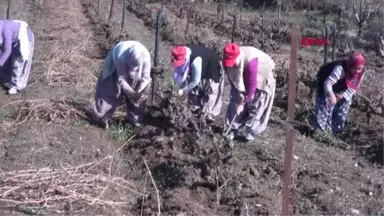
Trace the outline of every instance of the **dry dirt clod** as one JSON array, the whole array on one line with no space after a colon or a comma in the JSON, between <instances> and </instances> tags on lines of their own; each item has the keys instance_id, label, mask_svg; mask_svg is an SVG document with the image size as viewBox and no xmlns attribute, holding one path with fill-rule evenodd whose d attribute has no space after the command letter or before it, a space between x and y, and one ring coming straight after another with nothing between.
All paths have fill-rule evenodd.
<instances>
[{"instance_id":1,"label":"dry dirt clod","mask_svg":"<svg viewBox=\"0 0 384 216\"><path fill-rule=\"evenodd\" d=\"M251 165L247 165L249 166L250 173L251 175L256 177L256 178L260 176L259 172L252 166Z\"/></svg>"},{"instance_id":2,"label":"dry dirt clod","mask_svg":"<svg viewBox=\"0 0 384 216\"><path fill-rule=\"evenodd\" d=\"M352 214L359 215L360 213L360 211L356 209L351 208L350 210Z\"/></svg>"}]
</instances>

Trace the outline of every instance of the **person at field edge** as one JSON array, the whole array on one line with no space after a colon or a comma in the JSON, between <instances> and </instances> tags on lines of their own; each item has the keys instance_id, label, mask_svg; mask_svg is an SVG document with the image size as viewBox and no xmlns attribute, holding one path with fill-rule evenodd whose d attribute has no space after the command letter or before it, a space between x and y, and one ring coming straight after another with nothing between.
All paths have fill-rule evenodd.
<instances>
[{"instance_id":1,"label":"person at field edge","mask_svg":"<svg viewBox=\"0 0 384 216\"><path fill-rule=\"evenodd\" d=\"M221 110L224 84L223 72L223 68L221 64L220 57L211 49L196 45L190 44L191 45L177 46L172 49L172 64L174 68L174 78L176 82L181 88L178 92L179 95L188 94L189 104L192 111L196 111L201 110L205 115L207 122L215 122L215 117L219 115Z\"/></svg>"},{"instance_id":2,"label":"person at field edge","mask_svg":"<svg viewBox=\"0 0 384 216\"><path fill-rule=\"evenodd\" d=\"M269 55L254 47L248 46L240 46L235 43L229 43L224 47L223 65L227 74L231 86L230 97L230 103L228 106L226 117L226 124L228 130L233 120L230 130L229 137L232 141L237 134L239 129L245 125L246 129L246 139L249 141L254 140L254 135L261 133L266 129L273 103L276 85L275 75L274 73L275 63Z\"/></svg>"},{"instance_id":3,"label":"person at field edge","mask_svg":"<svg viewBox=\"0 0 384 216\"><path fill-rule=\"evenodd\" d=\"M34 35L32 31L26 22L18 20L0 20L0 44L1 48L0 59L0 73L1 79L3 83L10 83L10 87L7 94L15 94L19 91L25 89L27 85L31 69L33 53L34 51Z\"/></svg>"},{"instance_id":4,"label":"person at field edge","mask_svg":"<svg viewBox=\"0 0 384 216\"><path fill-rule=\"evenodd\" d=\"M100 75L97 83L94 103L89 115L94 122L105 128L108 128L108 124L107 120L112 116L114 112L125 100L127 109L127 119L129 123L136 127L142 126L143 116L147 106L147 100L150 92L151 74L151 59L150 54L144 45L137 41L121 41L109 51L106 58Z\"/></svg>"},{"instance_id":5,"label":"person at field edge","mask_svg":"<svg viewBox=\"0 0 384 216\"><path fill-rule=\"evenodd\" d=\"M350 53L347 59L337 60L324 65L318 70L317 78L316 115L317 120L316 121L315 132L326 131L331 129L334 134L343 132L346 118L349 112L350 106L352 102L352 98L360 88L360 85L365 75L364 70L366 62L361 52L354 51Z\"/></svg>"}]
</instances>

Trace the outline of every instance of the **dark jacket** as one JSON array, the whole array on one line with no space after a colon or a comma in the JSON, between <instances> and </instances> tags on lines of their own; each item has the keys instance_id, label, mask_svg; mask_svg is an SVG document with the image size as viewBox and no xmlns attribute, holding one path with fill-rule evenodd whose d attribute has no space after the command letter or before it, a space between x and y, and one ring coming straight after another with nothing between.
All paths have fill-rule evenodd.
<instances>
[{"instance_id":1,"label":"dark jacket","mask_svg":"<svg viewBox=\"0 0 384 216\"><path fill-rule=\"evenodd\" d=\"M211 79L216 83L220 81L221 77L220 68L220 63L219 65L220 60L219 56L212 50L198 45L192 44L190 44L185 46L191 49L190 63L191 62L192 63L193 62L195 58L200 57L202 58L202 73L201 78L204 79Z\"/></svg>"},{"instance_id":2,"label":"dark jacket","mask_svg":"<svg viewBox=\"0 0 384 216\"><path fill-rule=\"evenodd\" d=\"M331 74L334 68L339 65L342 66L343 70L346 72L347 70L346 65L347 61L345 60L335 60L337 61L330 62L320 67L320 68L317 74L317 84L318 92L320 97L324 97L325 95L324 88L324 84L327 79ZM332 88L334 93L341 93L348 89L345 78L341 78L334 84Z\"/></svg>"}]
</instances>

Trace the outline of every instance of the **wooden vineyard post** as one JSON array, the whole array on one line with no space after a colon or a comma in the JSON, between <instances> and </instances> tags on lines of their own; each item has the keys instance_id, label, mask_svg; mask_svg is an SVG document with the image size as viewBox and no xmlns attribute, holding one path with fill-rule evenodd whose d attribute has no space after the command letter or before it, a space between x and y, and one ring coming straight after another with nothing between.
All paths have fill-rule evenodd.
<instances>
[{"instance_id":1,"label":"wooden vineyard post","mask_svg":"<svg viewBox=\"0 0 384 216\"><path fill-rule=\"evenodd\" d=\"M111 20L113 13L113 9L115 0L111 0L110 8L108 20Z\"/></svg>"},{"instance_id":2,"label":"wooden vineyard post","mask_svg":"<svg viewBox=\"0 0 384 216\"><path fill-rule=\"evenodd\" d=\"M158 65L158 55L159 47L160 33L160 29L162 24L164 20L163 7L158 11L157 15L156 30L155 42L154 59L154 67L155 69ZM155 95L156 81L156 77L153 71L151 74L152 79L151 98L151 104L154 105L155 101Z\"/></svg>"},{"instance_id":3,"label":"wooden vineyard post","mask_svg":"<svg viewBox=\"0 0 384 216\"><path fill-rule=\"evenodd\" d=\"M324 46L324 66L327 62L328 52L328 46L326 44L322 45ZM328 36L329 34L327 26L326 25L324 30L325 30L324 38L328 40L329 37Z\"/></svg>"},{"instance_id":4,"label":"wooden vineyard post","mask_svg":"<svg viewBox=\"0 0 384 216\"><path fill-rule=\"evenodd\" d=\"M326 24L326 12L325 10L323 16L324 32L324 38L328 40L329 36L328 38L328 26ZM328 47L325 43L324 45L324 66L327 62L328 52Z\"/></svg>"},{"instance_id":5,"label":"wooden vineyard post","mask_svg":"<svg viewBox=\"0 0 384 216\"><path fill-rule=\"evenodd\" d=\"M97 16L100 17L100 0L97 0Z\"/></svg>"},{"instance_id":6,"label":"wooden vineyard post","mask_svg":"<svg viewBox=\"0 0 384 216\"><path fill-rule=\"evenodd\" d=\"M244 0L240 0L239 5L240 3L239 14L239 28L241 28L242 16L244 5Z\"/></svg>"},{"instance_id":7,"label":"wooden vineyard post","mask_svg":"<svg viewBox=\"0 0 384 216\"><path fill-rule=\"evenodd\" d=\"M332 52L331 57L332 61L334 61L335 55L335 51L337 39L338 33L337 35L337 31L338 31L336 26L334 26L334 28L332 32Z\"/></svg>"},{"instance_id":8,"label":"wooden vineyard post","mask_svg":"<svg viewBox=\"0 0 384 216\"><path fill-rule=\"evenodd\" d=\"M277 5L278 9L277 7L278 14L278 18L277 25L281 24L280 23L281 18L281 14L282 0L277 0Z\"/></svg>"},{"instance_id":9,"label":"wooden vineyard post","mask_svg":"<svg viewBox=\"0 0 384 216\"><path fill-rule=\"evenodd\" d=\"M121 0L123 1L122 14L121 29L122 33L124 31L125 21L126 4L126 0Z\"/></svg>"},{"instance_id":10,"label":"wooden vineyard post","mask_svg":"<svg viewBox=\"0 0 384 216\"><path fill-rule=\"evenodd\" d=\"M292 179L292 165L293 149L293 145L294 131L290 123L294 120L295 111L296 89L295 87L296 83L296 79L298 55L298 38L299 26L295 25L291 27L291 46L290 63L289 86L288 111L287 135L286 142L285 154L284 171L283 199L282 200L282 215L286 216L287 215L291 215L290 210L290 193L291 195L290 187Z\"/></svg>"},{"instance_id":11,"label":"wooden vineyard post","mask_svg":"<svg viewBox=\"0 0 384 216\"><path fill-rule=\"evenodd\" d=\"M338 16L336 24L334 30L333 34L332 47L332 60L333 62L335 58L335 54L336 44L338 42L341 26L341 19L342 11L340 8L338 11Z\"/></svg>"},{"instance_id":12,"label":"wooden vineyard post","mask_svg":"<svg viewBox=\"0 0 384 216\"><path fill-rule=\"evenodd\" d=\"M235 34L237 23L237 18L236 14L229 13L230 16L233 16L233 23L232 30L231 39L231 43L234 43Z\"/></svg>"},{"instance_id":13,"label":"wooden vineyard post","mask_svg":"<svg viewBox=\"0 0 384 216\"><path fill-rule=\"evenodd\" d=\"M187 20L186 29L185 28L184 37L185 37L187 36L190 22L193 16L193 12L191 8L188 8L187 11L186 15L187 17L186 16Z\"/></svg>"},{"instance_id":14,"label":"wooden vineyard post","mask_svg":"<svg viewBox=\"0 0 384 216\"><path fill-rule=\"evenodd\" d=\"M6 19L10 19L11 5L11 0L8 0L8 3L6 13Z\"/></svg>"}]
</instances>

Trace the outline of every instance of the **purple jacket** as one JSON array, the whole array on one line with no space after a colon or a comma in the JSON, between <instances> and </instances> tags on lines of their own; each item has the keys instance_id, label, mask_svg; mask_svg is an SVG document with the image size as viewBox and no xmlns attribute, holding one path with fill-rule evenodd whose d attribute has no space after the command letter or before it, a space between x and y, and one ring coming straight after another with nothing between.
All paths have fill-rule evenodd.
<instances>
[{"instance_id":1,"label":"purple jacket","mask_svg":"<svg viewBox=\"0 0 384 216\"><path fill-rule=\"evenodd\" d=\"M245 66L244 73L244 78L243 76L245 88L246 89L244 101L247 102L251 101L252 97L253 96L257 88L257 75L258 59L256 58L252 60Z\"/></svg>"},{"instance_id":2,"label":"purple jacket","mask_svg":"<svg viewBox=\"0 0 384 216\"><path fill-rule=\"evenodd\" d=\"M2 41L0 55L0 66L3 66L11 54L12 52L12 43L18 41L19 32L20 28L20 23L12 20L0 20L0 41ZM29 39L31 40L32 37L30 29L28 32Z\"/></svg>"}]
</instances>

